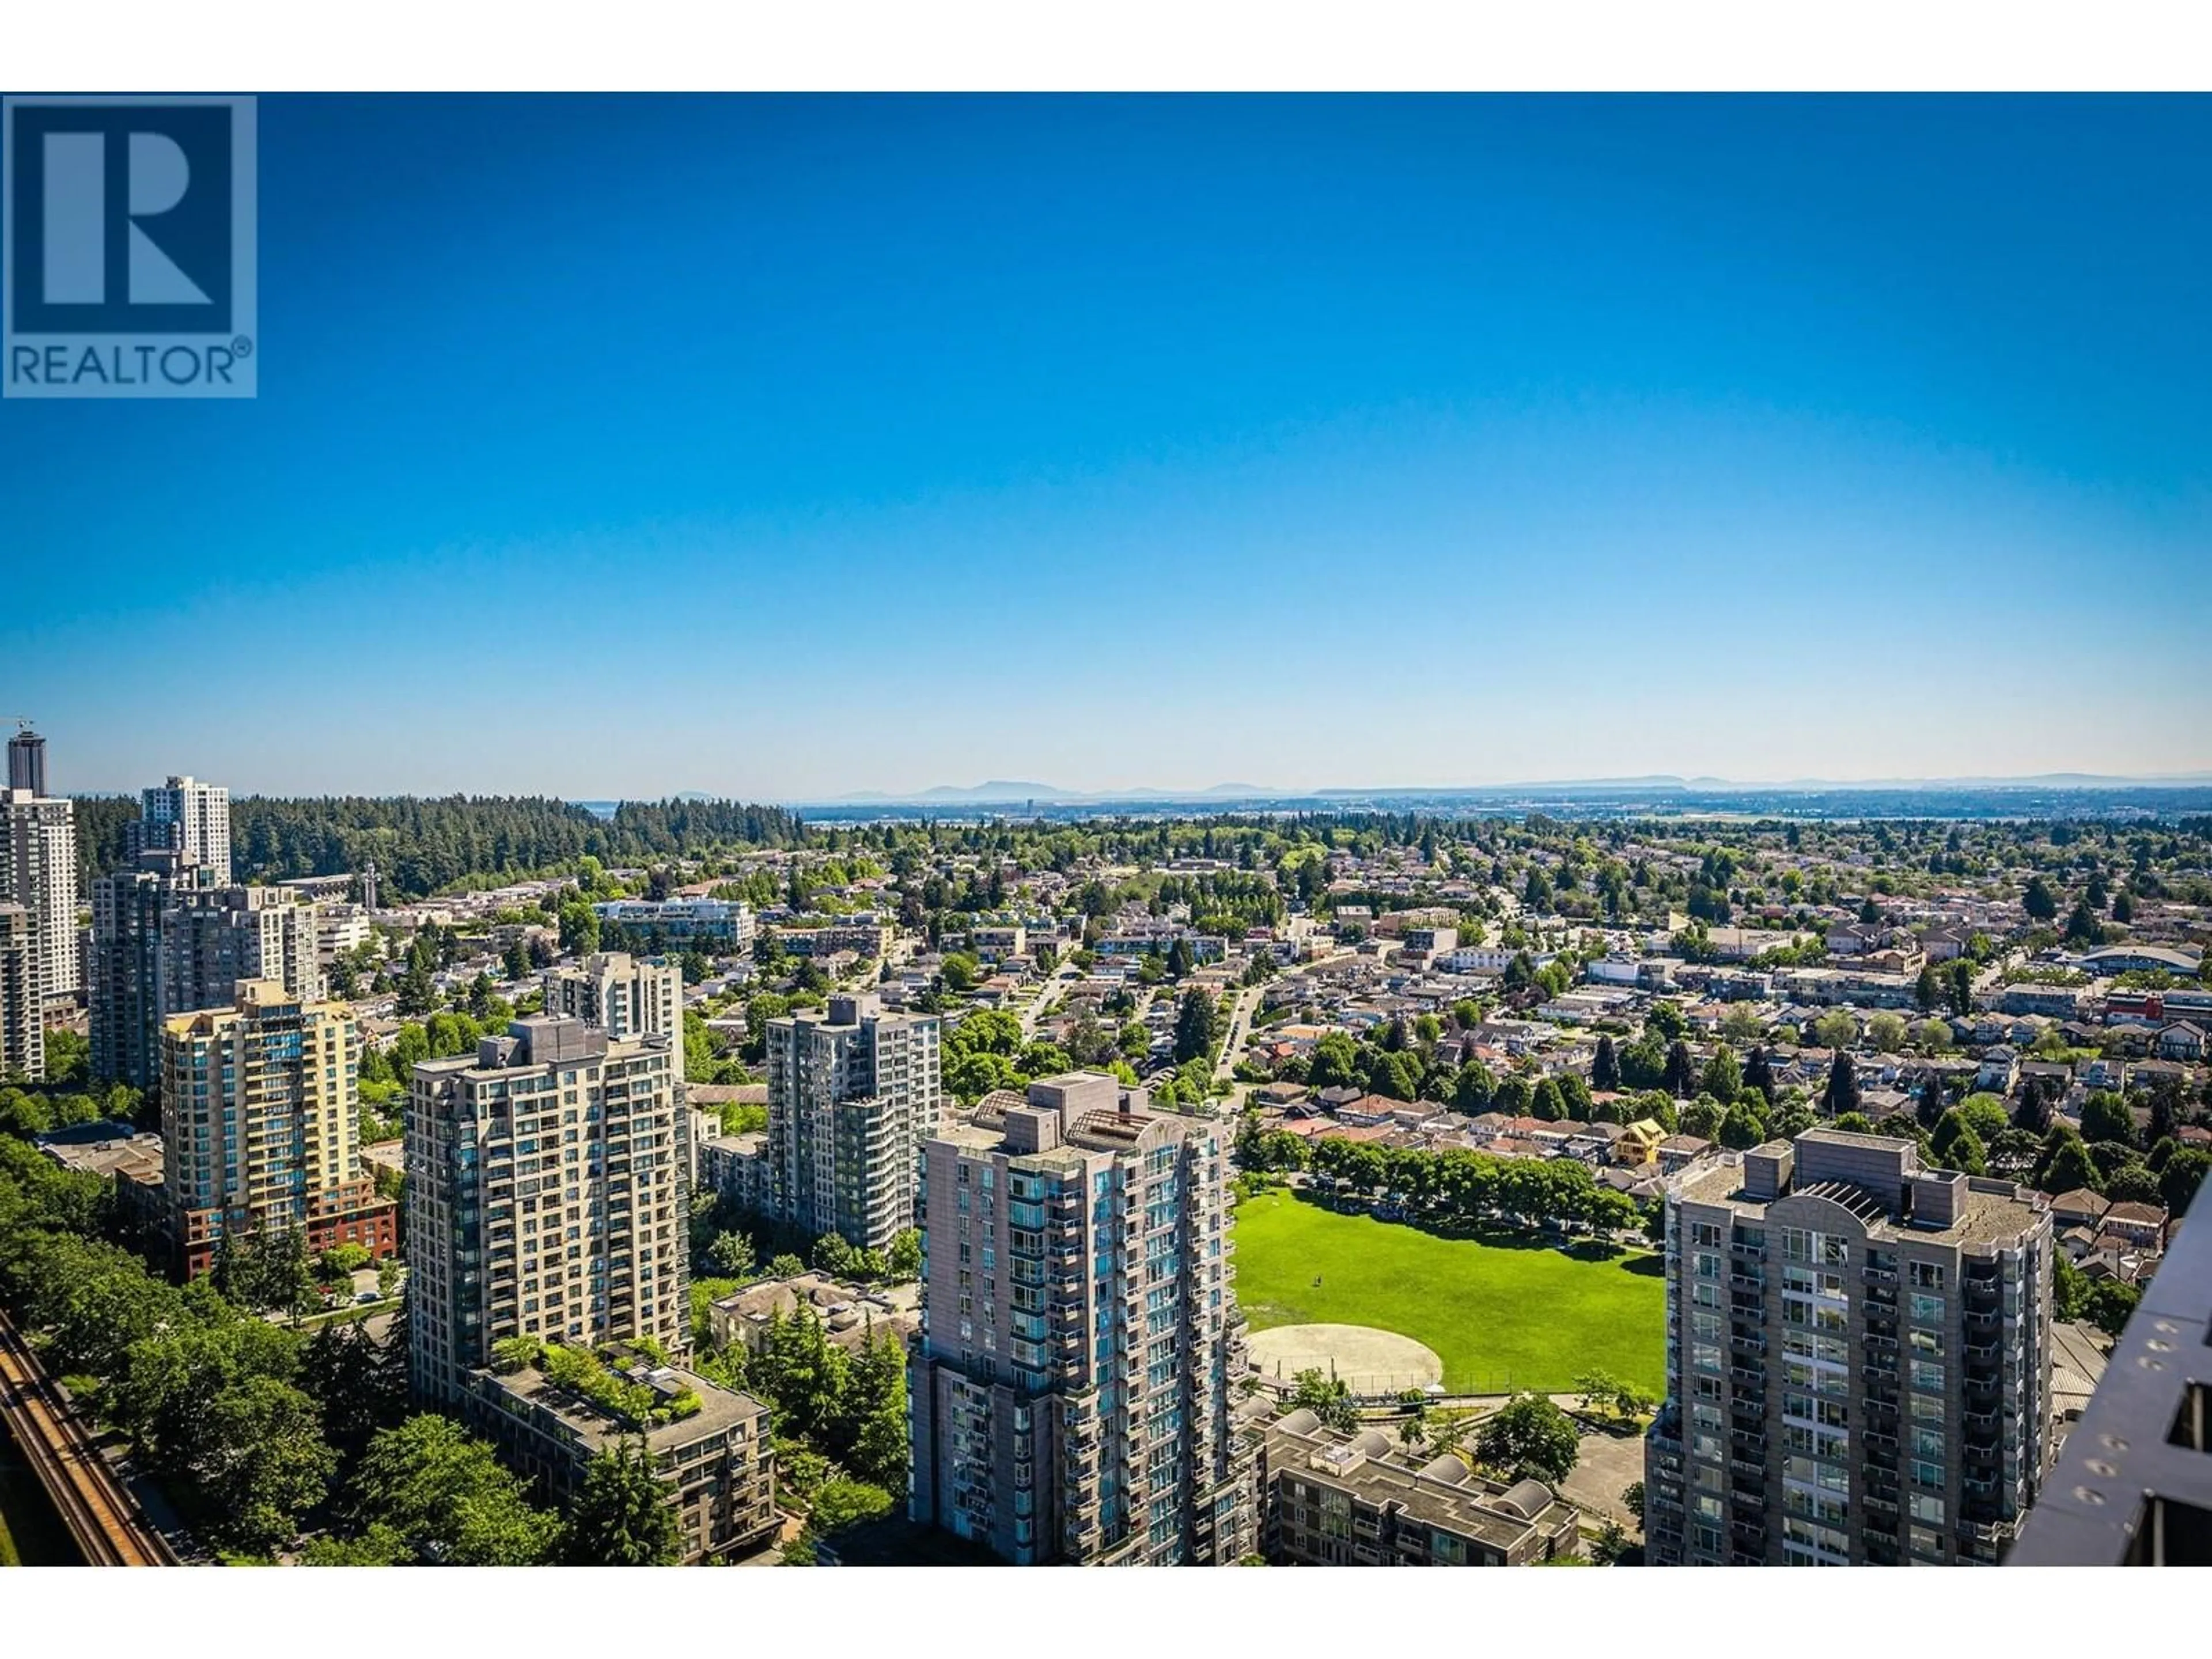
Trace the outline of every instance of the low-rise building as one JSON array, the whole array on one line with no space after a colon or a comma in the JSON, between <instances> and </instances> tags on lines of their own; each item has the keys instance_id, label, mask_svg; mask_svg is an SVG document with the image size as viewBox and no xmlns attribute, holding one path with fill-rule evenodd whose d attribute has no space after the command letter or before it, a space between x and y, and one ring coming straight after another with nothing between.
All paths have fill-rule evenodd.
<instances>
[{"instance_id":1,"label":"low-rise building","mask_svg":"<svg viewBox=\"0 0 2212 1659\"><path fill-rule=\"evenodd\" d=\"M708 943L732 952L744 949L753 939L753 916L750 907L742 902L707 899L673 899L665 901L626 900L596 903L592 908L602 925L640 933L651 943Z\"/></svg>"},{"instance_id":2,"label":"low-rise building","mask_svg":"<svg viewBox=\"0 0 2212 1659\"><path fill-rule=\"evenodd\" d=\"M593 1457L603 1450L641 1438L659 1480L669 1488L682 1531L684 1564L732 1559L766 1545L778 1530L768 1407L750 1395L722 1389L688 1370L615 1357L614 1368L580 1352L565 1364L553 1364L550 1354L505 1374L487 1368L467 1374L463 1415L499 1447L507 1462L554 1501L566 1504L581 1486ZM641 1414L627 1408L631 1398L651 1401ZM573 1370L588 1380L556 1381Z\"/></svg>"},{"instance_id":3,"label":"low-rise building","mask_svg":"<svg viewBox=\"0 0 2212 1659\"><path fill-rule=\"evenodd\" d=\"M763 1280L710 1303L708 1322L719 1347L741 1346L749 1356L763 1351L774 1321L792 1316L801 1305L811 1308L823 1322L829 1341L849 1352L860 1352L872 1341L888 1339L903 1351L908 1337L919 1328L918 1291L910 1285L890 1290L866 1289L842 1283L826 1274L811 1272L787 1279Z\"/></svg>"},{"instance_id":4,"label":"low-rise building","mask_svg":"<svg viewBox=\"0 0 2212 1659\"><path fill-rule=\"evenodd\" d=\"M127 1224L149 1240L165 1233L168 1221L164 1189L164 1146L160 1134L138 1131L128 1122L108 1121L71 1127L40 1137L37 1144L43 1154L64 1169L94 1174L113 1183L118 1212Z\"/></svg>"},{"instance_id":5,"label":"low-rise building","mask_svg":"<svg viewBox=\"0 0 2212 1659\"><path fill-rule=\"evenodd\" d=\"M1415 1462L1390 1437L1374 1428L1351 1434L1328 1428L1311 1411L1299 1408L1267 1427L1259 1468L1265 1515L1265 1554L1274 1563L1322 1565L1523 1565L1576 1553L1580 1514L1541 1482L1528 1479L1508 1486L1479 1477L1455 1454Z\"/></svg>"}]
</instances>

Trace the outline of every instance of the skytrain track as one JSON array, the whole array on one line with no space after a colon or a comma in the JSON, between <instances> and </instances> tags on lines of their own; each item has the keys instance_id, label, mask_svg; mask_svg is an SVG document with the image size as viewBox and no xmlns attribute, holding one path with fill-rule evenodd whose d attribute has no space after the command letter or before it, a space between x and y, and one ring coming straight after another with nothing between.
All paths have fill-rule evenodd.
<instances>
[{"instance_id":1,"label":"skytrain track","mask_svg":"<svg viewBox=\"0 0 2212 1659\"><path fill-rule=\"evenodd\" d=\"M100 1455L76 1413L64 1402L39 1362L5 1314L0 1314L0 1414L88 1563L95 1565L178 1565L179 1559Z\"/></svg>"}]
</instances>

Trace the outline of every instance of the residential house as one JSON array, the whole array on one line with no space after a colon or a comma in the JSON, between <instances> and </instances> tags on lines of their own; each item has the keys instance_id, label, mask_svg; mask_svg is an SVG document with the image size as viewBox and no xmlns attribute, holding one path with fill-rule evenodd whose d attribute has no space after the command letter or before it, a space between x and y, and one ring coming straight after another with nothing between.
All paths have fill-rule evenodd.
<instances>
[{"instance_id":1,"label":"residential house","mask_svg":"<svg viewBox=\"0 0 2212 1659\"><path fill-rule=\"evenodd\" d=\"M2156 1044L2159 1058L2170 1061L2191 1062L2201 1060L2204 1056L2205 1034L2202 1028L2185 1020L2168 1026L2159 1033Z\"/></svg>"},{"instance_id":2,"label":"residential house","mask_svg":"<svg viewBox=\"0 0 2212 1659\"><path fill-rule=\"evenodd\" d=\"M1651 1165L1658 1161L1661 1149L1668 1139L1663 1129L1656 1121L1647 1118L1621 1126L1621 1135L1613 1142L1613 1153L1615 1163L1625 1167Z\"/></svg>"}]
</instances>

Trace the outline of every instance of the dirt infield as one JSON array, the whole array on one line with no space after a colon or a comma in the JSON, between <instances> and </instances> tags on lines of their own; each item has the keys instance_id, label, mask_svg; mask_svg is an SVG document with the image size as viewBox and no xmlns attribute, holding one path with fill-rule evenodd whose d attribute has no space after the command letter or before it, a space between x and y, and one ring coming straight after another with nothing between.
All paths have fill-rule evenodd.
<instances>
[{"instance_id":1,"label":"dirt infield","mask_svg":"<svg viewBox=\"0 0 2212 1659\"><path fill-rule=\"evenodd\" d=\"M1301 1370L1316 1368L1341 1378L1356 1391L1375 1392L1425 1387L1442 1382L1443 1362L1431 1349L1411 1338L1370 1327L1325 1322L1276 1327L1253 1334L1249 1340L1250 1354L1266 1376L1287 1380Z\"/></svg>"}]
</instances>

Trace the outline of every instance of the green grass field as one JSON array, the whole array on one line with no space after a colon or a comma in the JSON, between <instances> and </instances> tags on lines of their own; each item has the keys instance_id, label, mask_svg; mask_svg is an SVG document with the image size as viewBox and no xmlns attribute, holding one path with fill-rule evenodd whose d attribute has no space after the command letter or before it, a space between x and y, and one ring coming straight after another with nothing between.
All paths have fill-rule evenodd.
<instances>
[{"instance_id":1,"label":"green grass field","mask_svg":"<svg viewBox=\"0 0 2212 1659\"><path fill-rule=\"evenodd\" d=\"M1237 1291L1252 1329L1312 1322L1369 1325L1410 1337L1436 1351L1452 1392L1571 1391L1577 1374L1603 1370L1660 1395L1664 1388L1664 1289L1656 1257L1638 1255L1605 1261L1573 1259L1556 1250L1441 1237L1413 1226L1336 1212L1279 1191L1250 1198L1236 1212Z\"/></svg>"}]
</instances>

